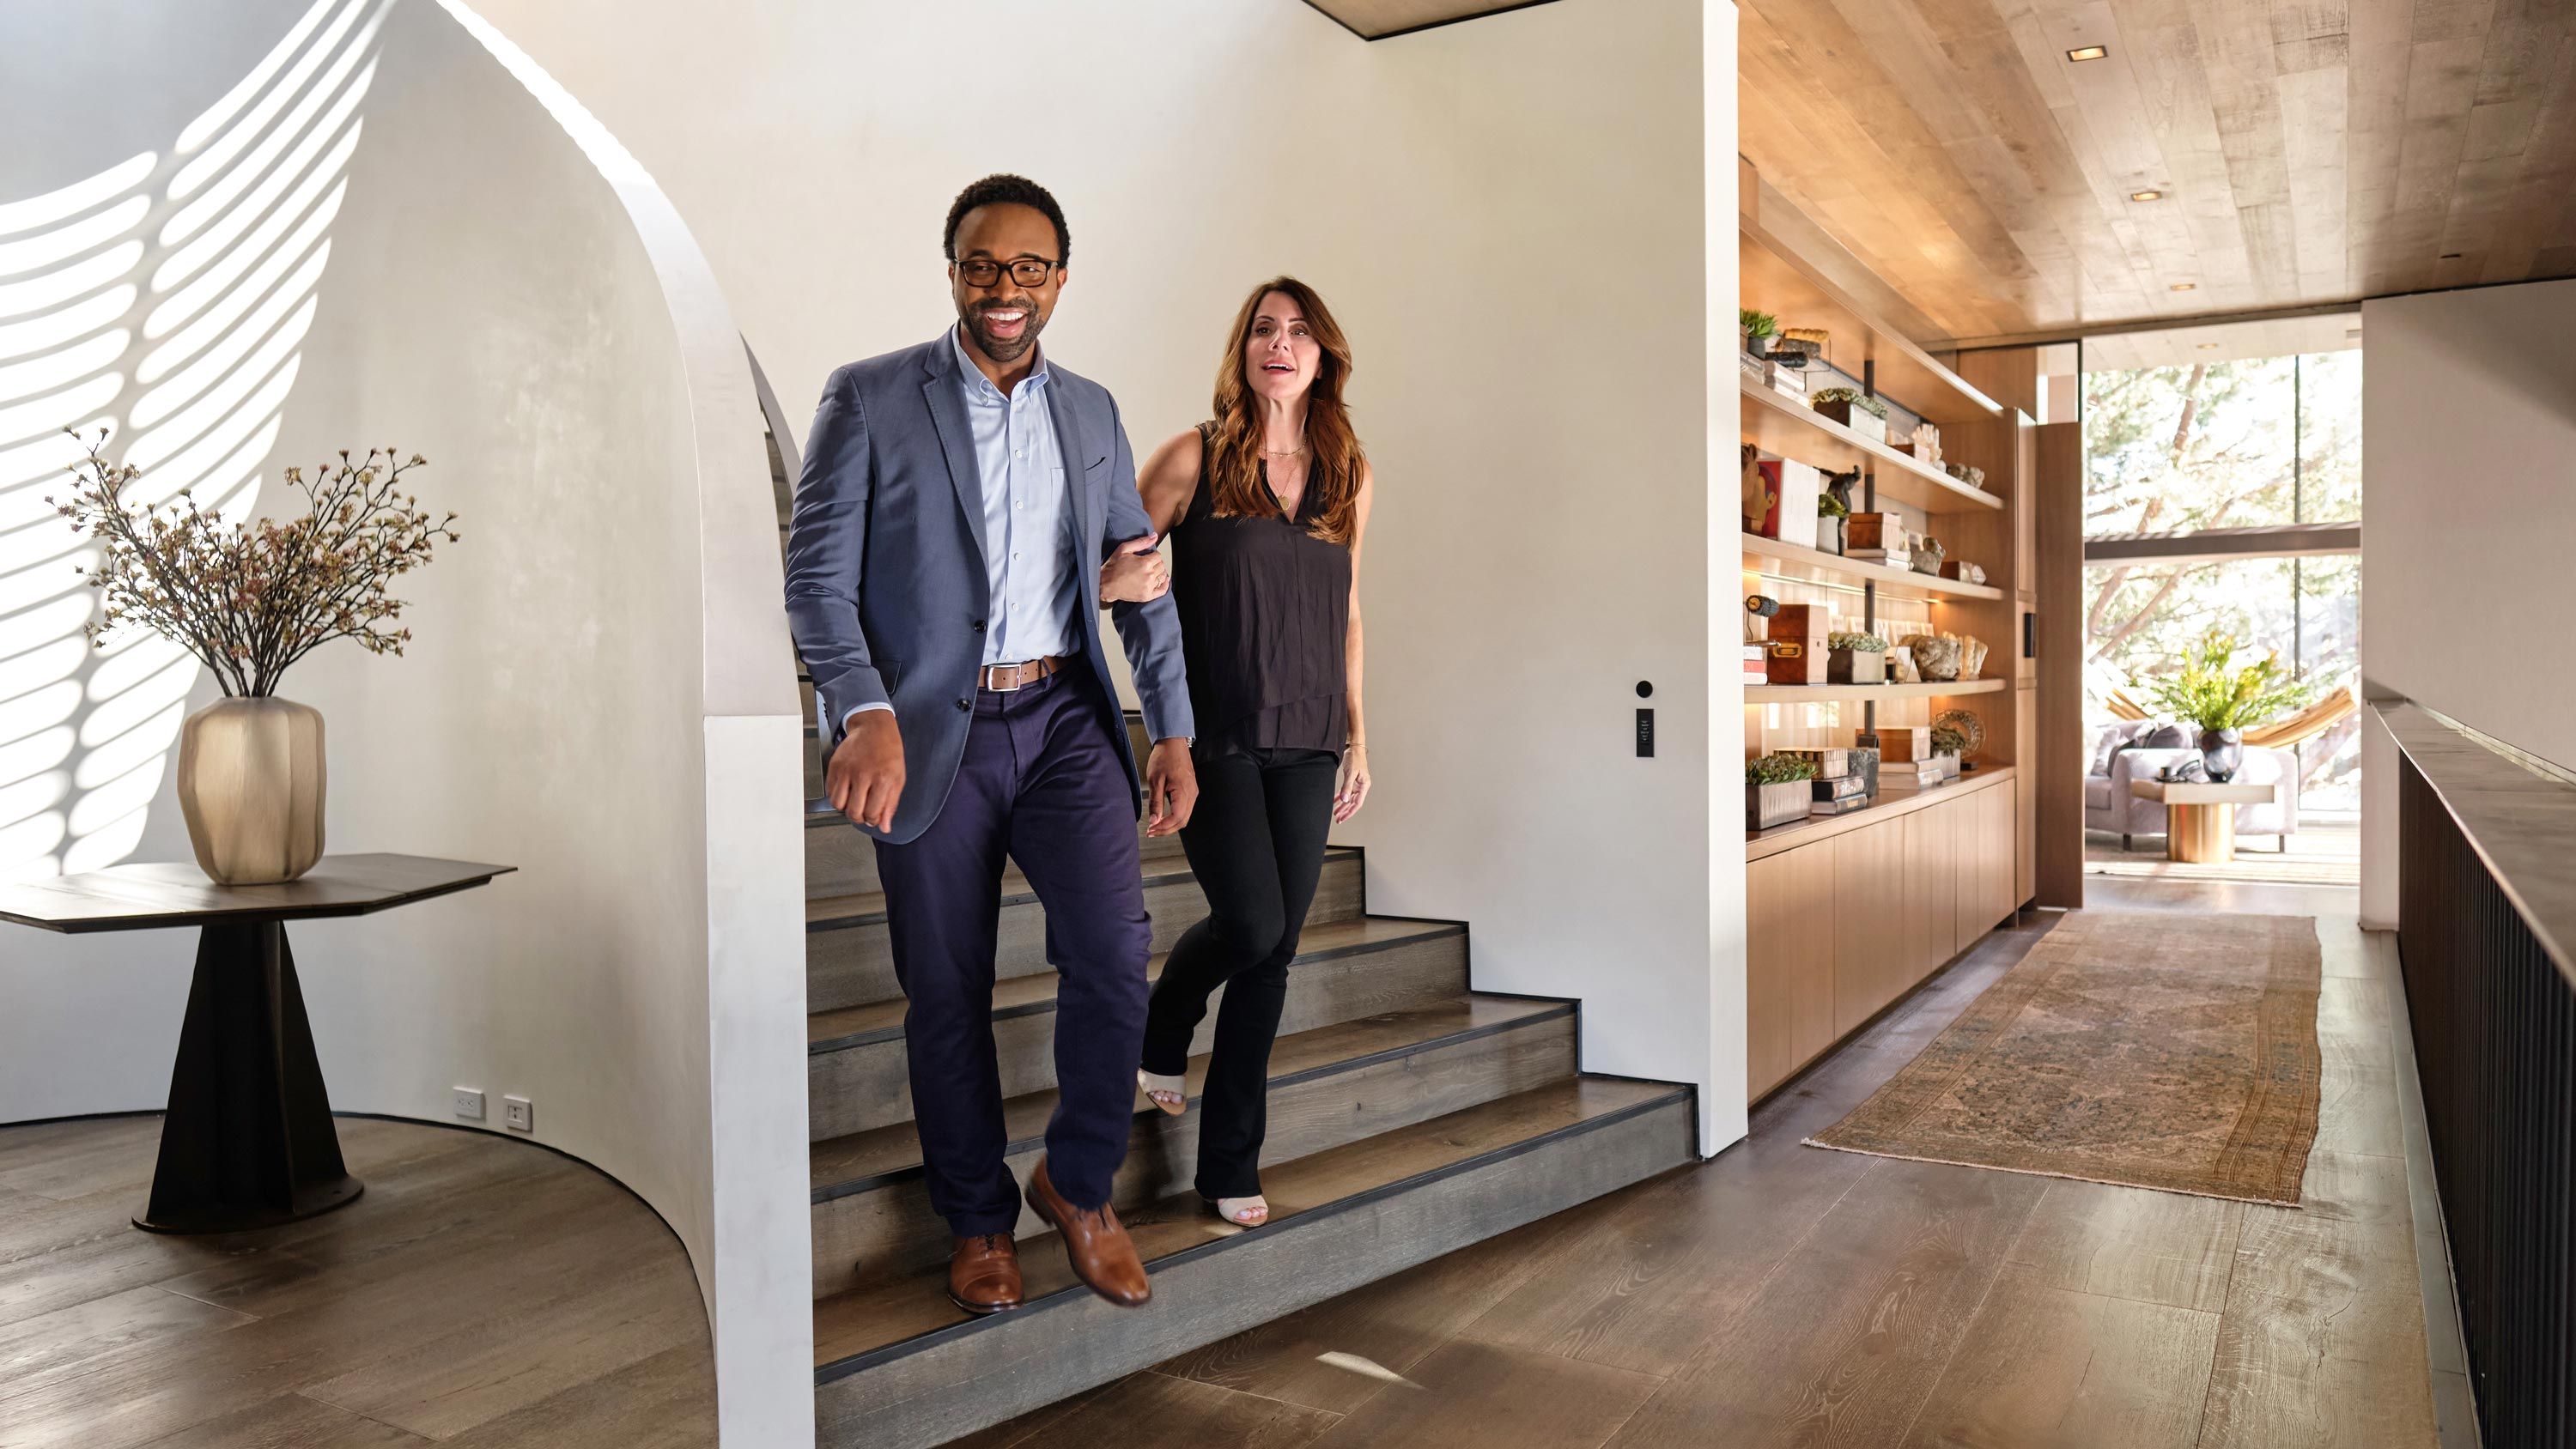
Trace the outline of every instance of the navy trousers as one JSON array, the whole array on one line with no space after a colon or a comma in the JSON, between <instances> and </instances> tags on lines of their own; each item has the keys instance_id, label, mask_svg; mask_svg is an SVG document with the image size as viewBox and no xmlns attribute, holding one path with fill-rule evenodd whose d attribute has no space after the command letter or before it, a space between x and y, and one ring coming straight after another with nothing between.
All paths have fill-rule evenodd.
<instances>
[{"instance_id":1,"label":"navy trousers","mask_svg":"<svg viewBox=\"0 0 2576 1449\"><path fill-rule=\"evenodd\" d=\"M1047 957L1059 975L1054 1051L1059 1099L1045 1136L1050 1178L1059 1192L1078 1209L1104 1205L1129 1142L1146 1005L1151 923L1144 908L1134 799L1111 732L1124 726L1102 685L1079 665L1012 693L978 692L957 778L931 826L909 845L876 844L895 970L908 1002L906 1025L910 1083L932 1205L960 1237L1011 1230L1019 1216L1019 1193L1004 1159L1008 1142L991 1025L1000 890L1005 858L1017 864L1045 909Z\"/></svg>"}]
</instances>

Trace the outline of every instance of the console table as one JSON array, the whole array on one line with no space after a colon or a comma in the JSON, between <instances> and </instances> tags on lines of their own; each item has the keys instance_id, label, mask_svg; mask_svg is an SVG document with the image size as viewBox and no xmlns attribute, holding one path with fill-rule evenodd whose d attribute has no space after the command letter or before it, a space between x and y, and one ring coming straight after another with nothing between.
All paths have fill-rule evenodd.
<instances>
[{"instance_id":1,"label":"console table","mask_svg":"<svg viewBox=\"0 0 2576 1449\"><path fill-rule=\"evenodd\" d=\"M196 926L200 940L149 1202L135 1226L161 1233L214 1233L265 1227L317 1215L356 1199L363 1187L345 1168L284 928L292 920L364 915L482 885L516 867L387 854L329 856L296 882L257 886L214 885L191 863L136 864L0 888L0 920L71 934Z\"/></svg>"},{"instance_id":2,"label":"console table","mask_svg":"<svg viewBox=\"0 0 2576 1449\"><path fill-rule=\"evenodd\" d=\"M2151 779L2131 779L2132 795L2164 804L2167 812L2168 859L2180 863L2231 863L2234 857L2234 805L2272 801L2283 786L2198 781L2170 782Z\"/></svg>"}]
</instances>

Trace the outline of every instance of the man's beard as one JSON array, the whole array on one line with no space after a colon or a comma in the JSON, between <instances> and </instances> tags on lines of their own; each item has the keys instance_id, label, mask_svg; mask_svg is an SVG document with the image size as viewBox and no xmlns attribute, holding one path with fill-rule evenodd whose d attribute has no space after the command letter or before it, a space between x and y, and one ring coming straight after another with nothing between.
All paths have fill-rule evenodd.
<instances>
[{"instance_id":1,"label":"man's beard","mask_svg":"<svg viewBox=\"0 0 2576 1449\"><path fill-rule=\"evenodd\" d=\"M998 363L1014 363L1035 346L1045 319L1034 302L1015 303L987 303L966 310L961 315L972 337L985 356ZM993 337L984 325L983 314L987 310L1019 310L1026 314L1026 324L1018 337L1006 340Z\"/></svg>"}]
</instances>

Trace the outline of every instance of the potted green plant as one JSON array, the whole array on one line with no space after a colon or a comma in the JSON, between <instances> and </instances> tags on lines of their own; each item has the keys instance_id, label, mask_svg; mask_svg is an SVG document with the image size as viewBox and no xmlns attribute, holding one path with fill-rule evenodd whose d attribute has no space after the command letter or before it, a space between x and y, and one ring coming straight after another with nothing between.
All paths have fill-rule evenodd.
<instances>
[{"instance_id":1,"label":"potted green plant","mask_svg":"<svg viewBox=\"0 0 2576 1449\"><path fill-rule=\"evenodd\" d=\"M1765 342L1778 334L1777 320L1773 315L1755 310L1739 308L1739 330L1741 351L1758 358L1765 356Z\"/></svg>"},{"instance_id":2,"label":"potted green plant","mask_svg":"<svg viewBox=\"0 0 2576 1449\"><path fill-rule=\"evenodd\" d=\"M1810 392L1809 403L1816 411L1866 438L1882 444L1886 442L1888 409L1882 401L1852 388L1838 386Z\"/></svg>"},{"instance_id":3,"label":"potted green plant","mask_svg":"<svg viewBox=\"0 0 2576 1449\"><path fill-rule=\"evenodd\" d=\"M1952 725L1937 724L1930 730L1930 742L1934 757L1938 762L1945 779L1957 779L1961 773L1963 756L1968 744L1965 733Z\"/></svg>"},{"instance_id":4,"label":"potted green plant","mask_svg":"<svg viewBox=\"0 0 2576 1449\"><path fill-rule=\"evenodd\" d=\"M2236 639L2213 629L2183 655L2179 670L2157 681L2149 692L2163 718L2195 725L2207 773L2214 782L2228 782L2242 762L2242 728L2307 704L2313 688L2281 667L2276 653L2243 668L2235 665Z\"/></svg>"},{"instance_id":5,"label":"potted green plant","mask_svg":"<svg viewBox=\"0 0 2576 1449\"><path fill-rule=\"evenodd\" d=\"M156 505L134 499L140 468L104 459L105 429L82 442L88 457L70 468L79 483L57 511L98 545L97 563L81 570L101 595L104 612L87 633L102 649L130 623L156 630L196 656L214 676L225 697L186 718L174 781L194 853L209 878L227 885L291 881L311 869L323 854L324 726L318 710L275 696L284 670L323 644L347 638L374 653L400 655L412 634L397 623L405 604L389 595L389 581L429 562L434 541L457 542L454 513L434 522L403 489L405 475L427 461L385 447L354 460L346 450L311 473L289 466L283 477L307 506L302 518L235 521L200 507L188 489Z\"/></svg>"},{"instance_id":6,"label":"potted green plant","mask_svg":"<svg viewBox=\"0 0 2576 1449\"><path fill-rule=\"evenodd\" d=\"M1772 753L1748 761L1745 768L1748 791L1748 830L1758 830L1808 817L1811 805L1812 781L1818 772L1814 761L1795 755Z\"/></svg>"},{"instance_id":7,"label":"potted green plant","mask_svg":"<svg viewBox=\"0 0 2576 1449\"><path fill-rule=\"evenodd\" d=\"M1848 505L1831 491L1819 493L1817 497L1818 522L1816 547L1821 551L1839 556L1845 552L1845 525L1850 511Z\"/></svg>"},{"instance_id":8,"label":"potted green plant","mask_svg":"<svg viewBox=\"0 0 2576 1449\"><path fill-rule=\"evenodd\" d=\"M1829 635L1828 680L1833 683L1861 685L1885 683L1887 641L1873 634L1860 632L1837 632Z\"/></svg>"}]
</instances>

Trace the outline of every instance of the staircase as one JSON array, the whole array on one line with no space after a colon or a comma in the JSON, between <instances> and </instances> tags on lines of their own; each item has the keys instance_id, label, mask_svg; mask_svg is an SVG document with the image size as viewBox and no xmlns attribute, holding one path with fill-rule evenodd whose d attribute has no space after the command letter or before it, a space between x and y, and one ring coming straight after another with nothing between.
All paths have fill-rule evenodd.
<instances>
[{"instance_id":1,"label":"staircase","mask_svg":"<svg viewBox=\"0 0 2576 1449\"><path fill-rule=\"evenodd\" d=\"M928 1205L906 1078L903 1002L895 982L872 844L824 804L806 681L809 1090L816 1406L820 1445L895 1449L940 1444L1691 1160L1695 1109L1688 1087L1581 1074L1576 1003L1472 992L1465 925L1368 915L1361 852L1333 849L1306 923L1272 1063L1263 1185L1273 1220L1244 1232L1205 1214L1191 1186L1209 1016L1193 1049L1187 1114L1168 1118L1139 1096L1115 1202L1151 1272L1156 1296L1143 1310L1114 1309L1074 1281L1055 1236L1025 1210L1018 1231L1027 1305L980 1320L957 1311L944 1296L948 1231ZM1054 1103L1052 1045L1057 981L1045 958L1043 911L1016 872L1004 884L994 1021L1014 1171L1025 1183ZM1157 974L1168 946L1207 909L1175 839L1144 841L1143 868ZM790 486L772 445L782 522Z\"/></svg>"}]
</instances>

